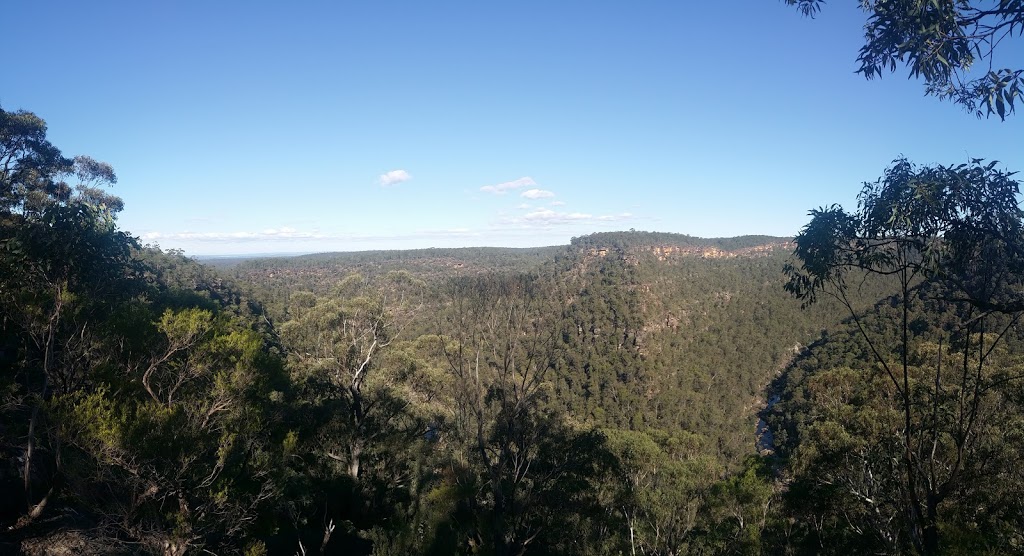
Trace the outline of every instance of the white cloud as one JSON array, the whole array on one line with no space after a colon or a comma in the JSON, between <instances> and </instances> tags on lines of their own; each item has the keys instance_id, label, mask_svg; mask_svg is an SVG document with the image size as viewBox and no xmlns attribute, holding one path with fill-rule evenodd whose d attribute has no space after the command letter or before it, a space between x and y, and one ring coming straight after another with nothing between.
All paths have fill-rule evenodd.
<instances>
[{"instance_id":1,"label":"white cloud","mask_svg":"<svg viewBox=\"0 0 1024 556\"><path fill-rule=\"evenodd\" d=\"M412 176L407 171L399 169L400 170L393 170L379 176L378 181L380 185L386 187L398 184L412 179Z\"/></svg>"},{"instance_id":2,"label":"white cloud","mask_svg":"<svg viewBox=\"0 0 1024 556\"><path fill-rule=\"evenodd\" d=\"M530 189L521 193L521 197L532 199L550 198L556 196L553 192L545 190L537 189Z\"/></svg>"},{"instance_id":3,"label":"white cloud","mask_svg":"<svg viewBox=\"0 0 1024 556\"><path fill-rule=\"evenodd\" d=\"M531 177L523 177L512 181L505 182L494 185L490 185L481 187L480 191L501 195L505 194L507 191L524 187L538 185Z\"/></svg>"},{"instance_id":4,"label":"white cloud","mask_svg":"<svg viewBox=\"0 0 1024 556\"><path fill-rule=\"evenodd\" d=\"M522 203L515 208L523 210L528 209L529 209L533 206L528 203Z\"/></svg>"},{"instance_id":5,"label":"white cloud","mask_svg":"<svg viewBox=\"0 0 1024 556\"><path fill-rule=\"evenodd\" d=\"M563 201L556 200L549 203L552 206L564 206L566 203Z\"/></svg>"},{"instance_id":6,"label":"white cloud","mask_svg":"<svg viewBox=\"0 0 1024 556\"><path fill-rule=\"evenodd\" d=\"M584 220L590 220L594 218L591 214L581 213L561 213L545 208L540 208L525 215L524 219L529 221L557 223Z\"/></svg>"},{"instance_id":7,"label":"white cloud","mask_svg":"<svg viewBox=\"0 0 1024 556\"><path fill-rule=\"evenodd\" d=\"M537 208L520 217L505 218L501 221L505 224L524 226L548 226L592 222L610 222L628 220L634 216L630 213L626 213L603 215L596 215L578 212L560 212L545 208Z\"/></svg>"}]
</instances>

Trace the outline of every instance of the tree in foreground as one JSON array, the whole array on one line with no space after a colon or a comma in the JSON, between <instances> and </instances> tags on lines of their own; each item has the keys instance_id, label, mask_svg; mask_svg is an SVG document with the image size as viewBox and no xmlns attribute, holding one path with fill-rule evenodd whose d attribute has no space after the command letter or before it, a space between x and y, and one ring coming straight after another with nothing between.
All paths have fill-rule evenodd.
<instances>
[{"instance_id":1,"label":"tree in foreground","mask_svg":"<svg viewBox=\"0 0 1024 556\"><path fill-rule=\"evenodd\" d=\"M58 488L52 480L46 480L42 458L48 458L59 476L62 459L40 455L52 453L52 447L41 445L45 405L51 398L75 391L88 379L89 369L102 361L97 346L102 340L102 325L117 305L132 294L131 282L135 270L130 262L135 240L115 227L114 217L121 207L120 200L103 192L98 186L117 182L111 167L87 157L66 158L46 138L46 122L28 111L7 112L0 108L0 276L0 309L4 316L0 325L0 351L17 354L2 379L11 386L4 408L15 408L11 420L26 421L21 473L27 507L26 521L40 516ZM75 187L67 183L79 179Z\"/></svg>"},{"instance_id":2,"label":"tree in foreground","mask_svg":"<svg viewBox=\"0 0 1024 556\"><path fill-rule=\"evenodd\" d=\"M318 299L310 292L299 292L293 295L290 311L293 318L282 325L282 336L291 348L292 367L297 382L305 384L319 403L331 407L334 413L323 433L322 455L344 464L352 481L359 482L364 455L375 439L387 432L388 424L398 414L390 389L394 379L383 369L378 370L379 360L411 320L417 309L418 286L405 273L393 273L384 280L386 286L372 287L359 275L351 275L341 282L331 297Z\"/></svg>"},{"instance_id":3,"label":"tree in foreground","mask_svg":"<svg viewBox=\"0 0 1024 556\"><path fill-rule=\"evenodd\" d=\"M452 437L456 487L468 497L454 512L455 522L465 523L465 544L472 552L500 556L521 555L536 549L565 554L593 553L601 528L591 526L601 515L590 481L603 474L611 463L604 436L596 431L572 427L551 402L551 383L558 345L552 316L557 314L536 278L523 276L456 279L450 285L450 300L440 322L444 335L442 349L451 378L451 415L443 433Z\"/></svg>"},{"instance_id":4,"label":"tree in foreground","mask_svg":"<svg viewBox=\"0 0 1024 556\"><path fill-rule=\"evenodd\" d=\"M190 550L236 548L247 543L259 519L266 520L277 489L278 427L281 390L287 390L278 356L271 349L272 337L246 304L193 261L140 248L135 238L117 228L115 219L123 204L103 189L117 180L111 166L88 157L65 158L46 138L46 122L29 112L0 112L0 454L0 517L8 539L48 543L69 528L107 550L130 545L135 549L176 555Z\"/></svg>"},{"instance_id":5,"label":"tree in foreground","mask_svg":"<svg viewBox=\"0 0 1024 556\"><path fill-rule=\"evenodd\" d=\"M857 212L849 213L837 206L812 211L812 220L795 239L798 266L787 266L788 290L808 304L826 294L846 305L871 365L864 378L838 373L827 397L845 407L859 407L858 414L834 414L835 429L819 437L840 445L845 437L865 440L833 451L842 459L840 474L822 478L852 497L852 505L865 508L866 523L899 524L894 531L875 531L897 549L905 542L922 554L938 554L943 526L970 514L965 523L985 523L984 514L998 514L1001 503L985 483L1008 468L998 445L999 425L1019 412L1021 374L1005 347L1006 339L1019 333L1017 326L1024 309L1024 231L1017 183L1010 174L980 160L957 166L918 167L898 159L879 181L863 186ZM848 295L868 275L892 281L897 294L877 308L872 321L854 311ZM829 452L826 444L818 444L819 453Z\"/></svg>"},{"instance_id":6,"label":"tree in foreground","mask_svg":"<svg viewBox=\"0 0 1024 556\"><path fill-rule=\"evenodd\" d=\"M863 0L858 3L869 16L865 28L865 44L859 51L857 72L870 79L895 70L898 64L906 64L911 76L924 78L926 85L926 94L953 101L979 116L997 114L1002 120L1015 111L1015 102L1024 94L1024 69L1003 66L1007 58L997 58L996 54L1011 54L1011 63L1020 63L1020 58L1012 59L1015 44L1017 54L1021 51L1021 38L1024 33L1024 3L1019 0ZM795 5L803 14L812 16L818 12L826 0L784 0L789 5Z\"/></svg>"}]
</instances>

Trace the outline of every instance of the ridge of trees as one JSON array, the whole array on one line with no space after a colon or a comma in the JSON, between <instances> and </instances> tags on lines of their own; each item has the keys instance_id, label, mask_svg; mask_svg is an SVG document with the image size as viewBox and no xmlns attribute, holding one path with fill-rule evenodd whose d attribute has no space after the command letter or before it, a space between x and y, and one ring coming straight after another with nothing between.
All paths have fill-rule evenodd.
<instances>
[{"instance_id":1,"label":"ridge of trees","mask_svg":"<svg viewBox=\"0 0 1024 556\"><path fill-rule=\"evenodd\" d=\"M749 235L725 238L705 238L675 233L636 231L632 230L616 232L600 232L574 238L570 241L570 246L578 248L607 248L612 247L622 249L662 246L697 247L713 247L727 251L776 244L782 244L787 242L792 238L760 235Z\"/></svg>"}]
</instances>

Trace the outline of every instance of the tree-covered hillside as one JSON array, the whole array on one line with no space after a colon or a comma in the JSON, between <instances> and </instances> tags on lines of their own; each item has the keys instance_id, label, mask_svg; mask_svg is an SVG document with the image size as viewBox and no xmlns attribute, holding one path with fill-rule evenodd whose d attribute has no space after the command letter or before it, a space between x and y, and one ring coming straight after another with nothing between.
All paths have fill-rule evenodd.
<instances>
[{"instance_id":1,"label":"tree-covered hillside","mask_svg":"<svg viewBox=\"0 0 1024 556\"><path fill-rule=\"evenodd\" d=\"M576 421L607 427L688 434L723 465L732 468L754 451L753 424L758 407L764 403L762 389L801 346L815 340L826 327L838 323L834 306L805 312L785 294L783 269L791 248L790 239L756 236L708 240L684 235L641 232L619 232L580 237L568 247L514 250L482 249L357 253L253 260L228 269L235 278L272 301L279 322L289 322L308 293L327 299L338 297L338 285L352 275L371 284L399 271L420 282L419 308L404 325L407 339L438 333L436 318L451 280L473 276L530 273L541 283L559 316L560 343L555 385L556 398ZM867 289L862 294L866 304L887 292Z\"/></svg>"},{"instance_id":2,"label":"tree-covered hillside","mask_svg":"<svg viewBox=\"0 0 1024 556\"><path fill-rule=\"evenodd\" d=\"M1024 547L1021 474L1024 339L1024 229L1017 182L991 162L919 168L902 159L861 193L857 211L822 207L796 238L752 236L713 239L635 231L589 235L561 247L371 252L254 260L216 269L140 244L116 222L122 203L103 189L117 181L112 167L87 157L66 158L47 140L45 122L29 112L0 113L0 552L31 554L484 554L934 554L1017 553Z\"/></svg>"},{"instance_id":3,"label":"tree-covered hillside","mask_svg":"<svg viewBox=\"0 0 1024 556\"><path fill-rule=\"evenodd\" d=\"M234 275L257 292L279 287L276 297L283 305L277 324L294 373L309 381L346 359L332 383L339 393L318 402L350 416L332 426L330 457L347 466L350 479L394 485L395 464L413 456L394 453L387 429L402 420L435 440L418 457L459 463L461 473L486 471L513 481L511 491L486 490L475 476L420 475L416 496L434 496L453 488L474 486L469 507L450 506L448 520L466 510L476 520L502 510L500 499L527 496L513 485L534 480L527 470L550 434L588 439L589 476L579 478L591 485L573 496L588 494L568 507L582 512L590 504L598 514L576 517L592 539L571 550L593 551L596 546L627 548L624 529L631 532L628 548L658 553L685 550L736 551L757 539L768 525L763 518L756 527L730 520L720 506L740 488L756 490L759 503L770 505L775 496L766 468L757 462L756 425L766 386L799 350L839 321L837 307L823 305L806 312L785 293L783 269L792 246L787 238L754 237L710 240L679 235L626 232L582 237L562 249L463 252L457 265L430 252L336 255L291 259L265 259L234 267ZM457 534L442 520L439 531L417 541L442 542L441 531L495 543L494 532L478 524ZM472 453L531 453L520 470L500 458L478 460ZM517 519L538 519L547 511L528 495ZM404 538L404 550L418 549L407 530L385 529L372 535ZM866 281L860 296L864 307L886 293ZM500 536L513 548L532 529L524 522L525 531L507 530ZM468 420L498 436L474 439L463 428ZM422 501L412 497L406 519L422 519ZM296 270L316 279L299 284L278 278ZM481 355L487 355L490 380L478 378ZM515 417L501 426L505 403L514 407ZM543 415L541 430L519 429ZM514 337L530 344L521 354L510 342ZM359 522L342 508L334 517ZM345 420L360 434L347 437ZM463 389L478 382L481 393ZM516 356L530 362L519 369ZM382 469L376 461L393 462Z\"/></svg>"},{"instance_id":4,"label":"tree-covered hillside","mask_svg":"<svg viewBox=\"0 0 1024 556\"><path fill-rule=\"evenodd\" d=\"M562 247L530 248L489 248L428 249L397 251L374 251L339 253L326 253L289 257L277 257L222 260L213 265L240 281L248 283L272 314L281 318L290 293L296 291L327 292L333 285L350 274L359 274L371 279L395 271L407 271L421 279L435 283L451 276L462 276L493 272L524 272L534 268L561 251Z\"/></svg>"}]
</instances>

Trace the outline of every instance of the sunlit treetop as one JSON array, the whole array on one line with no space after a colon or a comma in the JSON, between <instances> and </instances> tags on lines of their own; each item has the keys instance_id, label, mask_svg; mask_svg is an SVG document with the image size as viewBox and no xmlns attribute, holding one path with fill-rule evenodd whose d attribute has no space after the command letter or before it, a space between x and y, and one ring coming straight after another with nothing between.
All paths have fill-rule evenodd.
<instances>
[{"instance_id":1,"label":"sunlit treetop","mask_svg":"<svg viewBox=\"0 0 1024 556\"><path fill-rule=\"evenodd\" d=\"M91 206L112 217L124 208L121 199L104 191L103 187L117 183L116 174L110 165L87 156L65 158L59 149L47 140L47 127L45 121L33 113L23 110L8 112L0 108L0 214L13 212L30 213L39 212L43 207L56 203L80 202Z\"/></svg>"}]
</instances>

